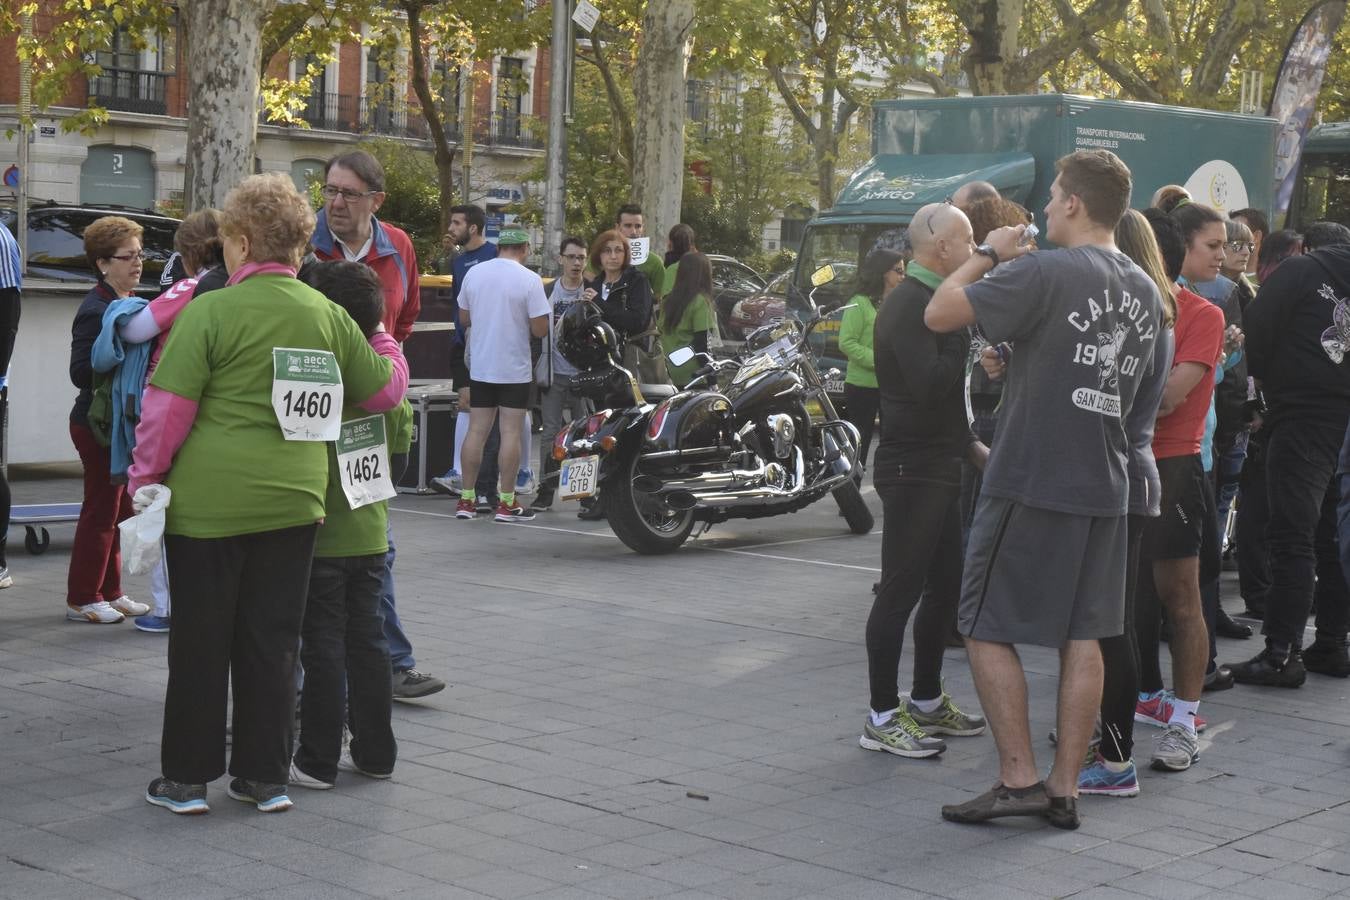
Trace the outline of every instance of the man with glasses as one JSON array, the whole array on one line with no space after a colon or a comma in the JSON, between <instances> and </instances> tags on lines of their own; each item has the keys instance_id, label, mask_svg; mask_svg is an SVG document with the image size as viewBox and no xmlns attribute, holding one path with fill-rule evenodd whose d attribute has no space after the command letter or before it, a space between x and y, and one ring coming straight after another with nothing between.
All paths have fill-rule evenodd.
<instances>
[{"instance_id":1,"label":"man with glasses","mask_svg":"<svg viewBox=\"0 0 1350 900\"><path fill-rule=\"evenodd\" d=\"M319 213L311 242L316 256L322 260L342 259L364 263L378 274L385 299L384 328L401 343L411 334L420 309L420 281L416 254L407 233L396 227L379 222L374 215L385 200L383 166L367 151L357 150L339 154L328 161L321 191L326 203ZM381 594L384 634L389 646L392 669L391 689L395 700L417 699L444 689L445 681L415 670L411 646L396 612L392 571L396 550L390 529ZM396 484L402 473L392 473Z\"/></svg>"},{"instance_id":2,"label":"man with glasses","mask_svg":"<svg viewBox=\"0 0 1350 900\"><path fill-rule=\"evenodd\" d=\"M533 512L548 511L552 505L555 488L547 475L558 466L552 458L553 440L562 426L564 407L570 411L573 419L589 412L587 399L572 388L572 381L579 371L559 353L554 343L554 332L562 317L572 305L581 300L585 288L583 276L588 256L584 240L575 236L567 236L562 239L559 259L561 266L561 276L550 284L546 291L552 306L552 318L545 348L537 366L546 367L548 385L541 396L542 428L540 443L540 489L530 508Z\"/></svg>"},{"instance_id":3,"label":"man with glasses","mask_svg":"<svg viewBox=\"0 0 1350 900\"><path fill-rule=\"evenodd\" d=\"M420 311L420 286L417 259L409 236L399 228L379 222L374 215L385 200L383 167L373 156L365 151L357 150L337 155L327 162L322 194L326 202L318 214L315 232L311 240L316 256L322 260L344 259L363 263L375 270L382 283L385 302L384 326L401 343L407 339Z\"/></svg>"}]
</instances>

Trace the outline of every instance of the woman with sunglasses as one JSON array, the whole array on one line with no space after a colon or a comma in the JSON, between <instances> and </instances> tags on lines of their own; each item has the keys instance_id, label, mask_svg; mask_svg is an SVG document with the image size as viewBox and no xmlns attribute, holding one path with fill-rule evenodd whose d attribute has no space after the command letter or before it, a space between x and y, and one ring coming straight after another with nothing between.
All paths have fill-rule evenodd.
<instances>
[{"instance_id":1,"label":"woman with sunglasses","mask_svg":"<svg viewBox=\"0 0 1350 900\"><path fill-rule=\"evenodd\" d=\"M86 256L98 279L79 307L73 323L69 374L79 392L70 416L70 433L83 467L83 499L70 560L66 619L102 625L120 623L127 616L143 616L150 611L149 605L126 598L121 589L118 523L133 514L124 481L112 482L110 449L97 440L88 420L94 393L93 346L100 334L105 310L116 300L131 297L142 275L142 226L121 216L107 216L90 223L83 236Z\"/></svg>"},{"instance_id":2,"label":"woman with sunglasses","mask_svg":"<svg viewBox=\"0 0 1350 900\"><path fill-rule=\"evenodd\" d=\"M880 410L880 394L874 363L873 340L877 312L884 297L904 279L904 257L895 250L873 250L864 260L859 270L858 281L859 292L850 301L842 316L839 335L839 346L847 360L844 387L845 418L859 430L860 441L855 480L860 482L867 462L877 417Z\"/></svg>"},{"instance_id":3,"label":"woman with sunglasses","mask_svg":"<svg viewBox=\"0 0 1350 900\"><path fill-rule=\"evenodd\" d=\"M1237 299L1241 311L1245 313L1247 306L1255 296L1255 290L1246 273L1247 267L1255 246L1253 235L1249 227L1245 223L1230 218L1225 221L1226 239L1224 246L1224 261L1221 267L1221 274L1235 283L1236 288L1232 296Z\"/></svg>"}]
</instances>

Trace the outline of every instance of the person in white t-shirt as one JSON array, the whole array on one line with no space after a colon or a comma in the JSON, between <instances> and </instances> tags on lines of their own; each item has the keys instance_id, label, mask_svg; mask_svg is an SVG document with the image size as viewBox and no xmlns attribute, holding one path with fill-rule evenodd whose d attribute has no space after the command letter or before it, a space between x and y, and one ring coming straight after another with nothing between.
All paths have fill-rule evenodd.
<instances>
[{"instance_id":1,"label":"person in white t-shirt","mask_svg":"<svg viewBox=\"0 0 1350 900\"><path fill-rule=\"evenodd\" d=\"M462 450L463 488L456 510L456 518L471 519L477 517L475 483L482 461L483 449L495 417L499 422L501 436L498 460L500 474L499 503L494 517L501 522L526 521L535 515L516 503L514 474L520 463L520 441L533 380L530 340L546 336L551 308L539 276L522 265L529 252L529 235L521 229L507 228L498 236L498 258L478 263L466 276L459 295L461 322L467 331L470 384L470 423Z\"/></svg>"}]
</instances>

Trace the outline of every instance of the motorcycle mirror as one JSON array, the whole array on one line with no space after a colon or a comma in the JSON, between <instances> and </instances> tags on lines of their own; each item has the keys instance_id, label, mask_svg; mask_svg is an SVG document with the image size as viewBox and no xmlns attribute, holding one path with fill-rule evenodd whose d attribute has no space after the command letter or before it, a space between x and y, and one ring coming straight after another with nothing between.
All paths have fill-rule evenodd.
<instances>
[{"instance_id":1,"label":"motorcycle mirror","mask_svg":"<svg viewBox=\"0 0 1350 900\"><path fill-rule=\"evenodd\" d=\"M813 272L810 279L813 287L819 287L832 281L837 277L832 265L826 264Z\"/></svg>"},{"instance_id":2,"label":"motorcycle mirror","mask_svg":"<svg viewBox=\"0 0 1350 900\"><path fill-rule=\"evenodd\" d=\"M682 366L693 360L695 356L695 351L688 347L681 347L668 354L668 358L673 365L677 366Z\"/></svg>"}]
</instances>

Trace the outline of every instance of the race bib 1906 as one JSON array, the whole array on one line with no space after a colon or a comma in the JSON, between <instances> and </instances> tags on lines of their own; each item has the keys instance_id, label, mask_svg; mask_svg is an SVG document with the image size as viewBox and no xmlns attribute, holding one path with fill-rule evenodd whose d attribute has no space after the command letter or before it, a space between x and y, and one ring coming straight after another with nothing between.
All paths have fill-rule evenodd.
<instances>
[{"instance_id":1,"label":"race bib 1906","mask_svg":"<svg viewBox=\"0 0 1350 900\"><path fill-rule=\"evenodd\" d=\"M285 439L301 441L336 441L339 436L343 398L341 375L334 354L330 351L290 348L273 348L274 372L272 390L273 407Z\"/></svg>"},{"instance_id":2,"label":"race bib 1906","mask_svg":"<svg viewBox=\"0 0 1350 900\"><path fill-rule=\"evenodd\" d=\"M396 493L390 477L384 419L381 414L341 423L340 435L336 444L336 457L341 485L351 508L355 509L394 497Z\"/></svg>"}]
</instances>

